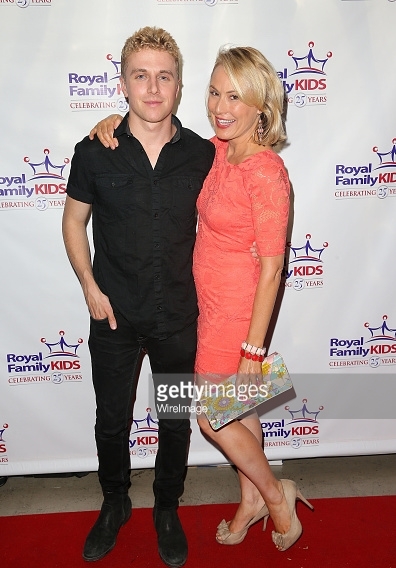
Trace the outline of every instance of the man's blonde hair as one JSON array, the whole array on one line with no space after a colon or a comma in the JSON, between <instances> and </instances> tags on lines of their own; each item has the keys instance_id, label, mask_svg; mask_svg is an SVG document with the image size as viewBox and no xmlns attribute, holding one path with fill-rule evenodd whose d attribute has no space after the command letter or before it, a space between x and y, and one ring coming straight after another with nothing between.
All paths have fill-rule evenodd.
<instances>
[{"instance_id":1,"label":"man's blonde hair","mask_svg":"<svg viewBox=\"0 0 396 568\"><path fill-rule=\"evenodd\" d=\"M161 28L147 26L140 29L127 39L121 53L121 75L125 78L126 69L128 57L133 53L138 52L144 49L149 49L168 52L174 59L176 66L177 75L176 79L178 79L180 75L181 56L180 51L174 39L168 32Z\"/></svg>"},{"instance_id":2,"label":"man's blonde hair","mask_svg":"<svg viewBox=\"0 0 396 568\"><path fill-rule=\"evenodd\" d=\"M285 92L282 84L273 66L260 51L251 47L221 47L218 53L213 70L219 65L223 67L241 101L247 105L255 107L261 111L261 117L263 125L263 135L258 139L257 131L254 135L254 140L257 144L274 146L286 139L282 117L285 100Z\"/></svg>"}]
</instances>

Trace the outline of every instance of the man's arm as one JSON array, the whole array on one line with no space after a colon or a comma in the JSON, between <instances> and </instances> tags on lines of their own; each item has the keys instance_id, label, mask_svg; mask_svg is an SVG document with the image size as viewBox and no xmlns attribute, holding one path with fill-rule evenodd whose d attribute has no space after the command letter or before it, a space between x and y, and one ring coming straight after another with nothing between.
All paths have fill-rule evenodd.
<instances>
[{"instance_id":1,"label":"man's arm","mask_svg":"<svg viewBox=\"0 0 396 568\"><path fill-rule=\"evenodd\" d=\"M113 311L108 297L102 293L94 279L86 227L91 213L91 205L86 203L81 202L67 196L63 215L62 226L63 237L67 254L80 282L88 308L92 318L99 320L107 318L111 329L116 329L117 326Z\"/></svg>"}]
</instances>

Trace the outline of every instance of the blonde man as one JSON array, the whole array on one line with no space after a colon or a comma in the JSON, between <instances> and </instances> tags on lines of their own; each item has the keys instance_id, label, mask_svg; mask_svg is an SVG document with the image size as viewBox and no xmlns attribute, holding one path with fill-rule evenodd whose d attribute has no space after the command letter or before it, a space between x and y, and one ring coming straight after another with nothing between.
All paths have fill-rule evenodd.
<instances>
[{"instance_id":1,"label":"blonde man","mask_svg":"<svg viewBox=\"0 0 396 568\"><path fill-rule=\"evenodd\" d=\"M64 242L71 263L80 281L91 318L89 343L97 408L95 432L99 463L98 473L104 497L100 513L84 544L83 558L88 561L99 560L115 546L118 532L131 516L129 435L138 376L142 359L147 352L155 381L165 382L175 374L193 375L196 349L196 321L198 313L192 270L192 253L196 231L195 203L204 180L213 162L214 146L184 127L172 113L180 87L180 52L172 36L163 29L145 27L126 40L122 53L121 86L129 105L129 112L115 131L118 149L115 153L95 139L92 143L87 137L76 145L68 185L63 221ZM187 557L187 541L177 514L178 500L182 493L191 424L187 416L159 417L159 438L153 489L155 497L154 518L160 556L167 565L176 568L184 564ZM92 213L95 256L91 265L86 226Z\"/></svg>"}]
</instances>

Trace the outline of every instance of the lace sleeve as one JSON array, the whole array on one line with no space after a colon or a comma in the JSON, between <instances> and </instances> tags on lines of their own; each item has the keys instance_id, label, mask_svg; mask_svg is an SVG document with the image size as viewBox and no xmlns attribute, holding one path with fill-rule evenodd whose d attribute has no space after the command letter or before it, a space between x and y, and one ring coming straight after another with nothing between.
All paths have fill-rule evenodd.
<instances>
[{"instance_id":1,"label":"lace sleeve","mask_svg":"<svg viewBox=\"0 0 396 568\"><path fill-rule=\"evenodd\" d=\"M283 165L277 163L271 159L269 164L261 165L251 172L249 192L251 197L252 207L252 214L257 251L260 256L276 256L285 253L286 236L289 213L289 201L290 187L288 177Z\"/></svg>"}]
</instances>

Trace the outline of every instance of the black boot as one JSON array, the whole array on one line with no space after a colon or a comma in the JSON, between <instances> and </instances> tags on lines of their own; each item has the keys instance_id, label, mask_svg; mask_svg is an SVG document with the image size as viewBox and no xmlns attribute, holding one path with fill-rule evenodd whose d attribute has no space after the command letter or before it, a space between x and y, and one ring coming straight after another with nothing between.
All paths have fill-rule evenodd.
<instances>
[{"instance_id":1,"label":"black boot","mask_svg":"<svg viewBox=\"0 0 396 568\"><path fill-rule=\"evenodd\" d=\"M130 498L127 494L120 494L109 492L104 492L104 501L98 518L87 537L82 555L84 560L89 561L95 561L101 559L110 551L114 548L119 530L130 518L132 505Z\"/></svg>"},{"instance_id":2,"label":"black boot","mask_svg":"<svg viewBox=\"0 0 396 568\"><path fill-rule=\"evenodd\" d=\"M187 559L188 547L186 537L179 519L176 509L160 509L155 507L153 511L153 517L158 539L158 548L159 554L164 563L173 568L178 568L184 565Z\"/></svg>"}]
</instances>

